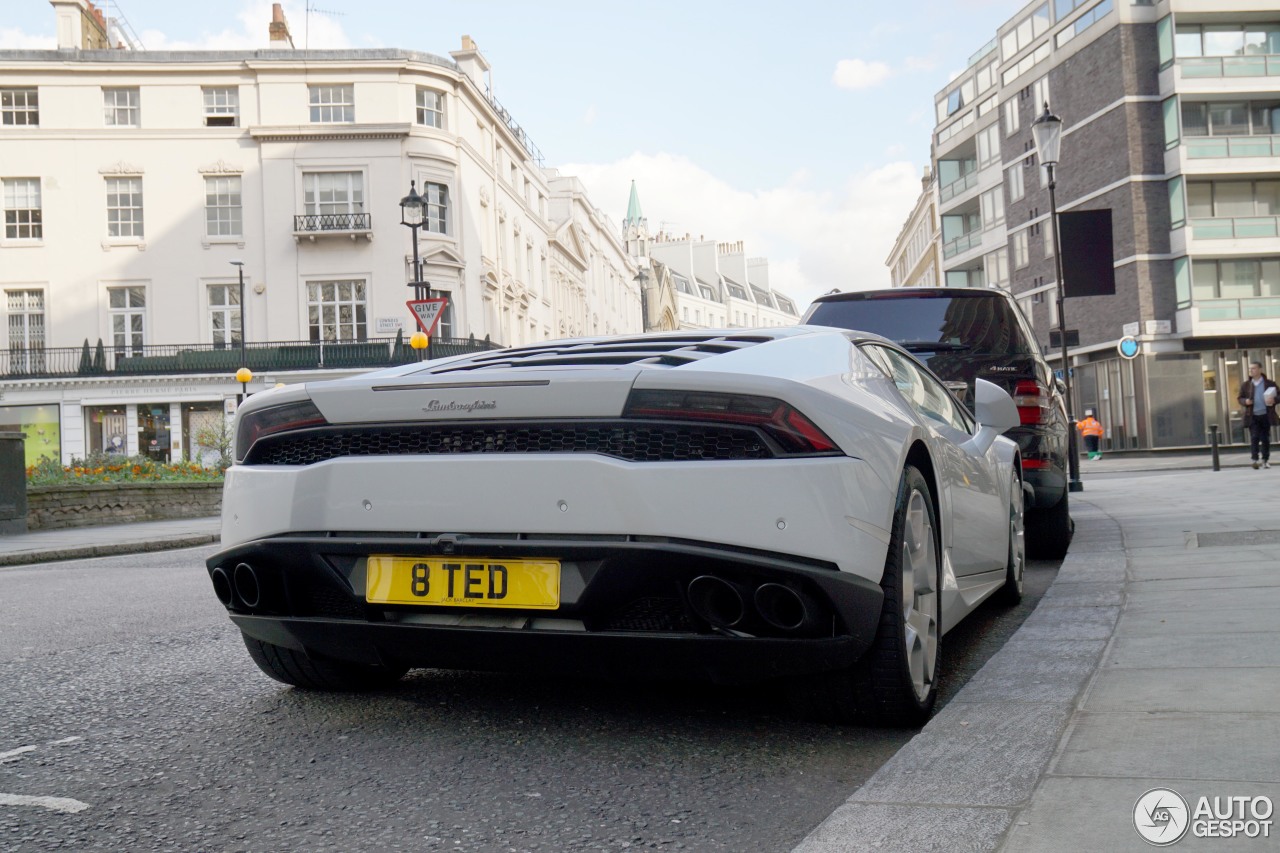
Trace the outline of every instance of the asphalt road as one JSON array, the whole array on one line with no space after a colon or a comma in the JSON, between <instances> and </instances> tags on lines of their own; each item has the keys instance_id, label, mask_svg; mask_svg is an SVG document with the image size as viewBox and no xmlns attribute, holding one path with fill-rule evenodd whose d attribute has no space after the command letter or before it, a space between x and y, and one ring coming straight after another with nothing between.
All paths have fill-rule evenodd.
<instances>
[{"instance_id":1,"label":"asphalt road","mask_svg":"<svg viewBox=\"0 0 1280 853\"><path fill-rule=\"evenodd\" d=\"M212 593L201 564L211 548L0 569L0 850L357 851L612 851L636 849L703 851L788 851L909 739L913 732L829 727L797 720L771 690L537 678L530 676L414 671L394 690L367 696L315 695L292 690L259 674ZM1009 638L1056 575L1057 563L1031 563L1024 603L1011 610L988 604L944 639L944 703Z\"/></svg>"}]
</instances>

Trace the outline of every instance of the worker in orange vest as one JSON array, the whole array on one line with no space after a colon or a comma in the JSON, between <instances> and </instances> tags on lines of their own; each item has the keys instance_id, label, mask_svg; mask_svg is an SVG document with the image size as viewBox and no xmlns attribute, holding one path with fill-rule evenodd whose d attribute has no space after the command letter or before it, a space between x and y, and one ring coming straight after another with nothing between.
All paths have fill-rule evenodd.
<instances>
[{"instance_id":1,"label":"worker in orange vest","mask_svg":"<svg viewBox=\"0 0 1280 853\"><path fill-rule=\"evenodd\" d=\"M1092 460L1100 458L1101 454L1099 448L1100 440L1104 433L1103 427L1095 417L1093 409L1087 409L1083 420L1077 423L1077 428L1083 437L1088 455L1088 458Z\"/></svg>"}]
</instances>

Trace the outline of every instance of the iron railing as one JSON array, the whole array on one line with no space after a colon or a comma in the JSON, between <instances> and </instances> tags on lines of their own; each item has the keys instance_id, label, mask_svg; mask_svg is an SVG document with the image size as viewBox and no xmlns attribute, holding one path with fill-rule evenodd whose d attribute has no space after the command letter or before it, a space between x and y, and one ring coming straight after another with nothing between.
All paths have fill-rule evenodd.
<instances>
[{"instance_id":1,"label":"iron railing","mask_svg":"<svg viewBox=\"0 0 1280 853\"><path fill-rule=\"evenodd\" d=\"M420 354L404 342L389 338L375 338L362 341L296 342L254 342L247 344L243 359L239 347L204 344L149 345L138 347L66 347L0 350L0 379L147 376L178 374L233 374L242 366L258 373L329 369L372 369L420 361ZM431 340L432 355L436 358L503 348L486 340L436 337Z\"/></svg>"},{"instance_id":2,"label":"iron railing","mask_svg":"<svg viewBox=\"0 0 1280 853\"><path fill-rule=\"evenodd\" d=\"M371 214L365 213L337 213L333 214L311 214L294 216L294 232L331 231L362 231L371 230Z\"/></svg>"}]
</instances>

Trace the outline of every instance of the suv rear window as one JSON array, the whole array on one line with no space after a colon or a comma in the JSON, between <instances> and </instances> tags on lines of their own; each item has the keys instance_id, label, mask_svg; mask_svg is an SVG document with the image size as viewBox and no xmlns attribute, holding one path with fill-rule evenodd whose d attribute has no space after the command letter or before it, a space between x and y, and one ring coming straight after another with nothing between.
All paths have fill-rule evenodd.
<instances>
[{"instance_id":1,"label":"suv rear window","mask_svg":"<svg viewBox=\"0 0 1280 853\"><path fill-rule=\"evenodd\" d=\"M921 344L934 343L943 344L937 350L965 351L986 356L1024 355L1033 353L1009 302L1000 295L952 295L944 292L923 294L917 293L852 295L826 301L816 301L803 322L875 333L900 343L910 349L926 349Z\"/></svg>"}]
</instances>

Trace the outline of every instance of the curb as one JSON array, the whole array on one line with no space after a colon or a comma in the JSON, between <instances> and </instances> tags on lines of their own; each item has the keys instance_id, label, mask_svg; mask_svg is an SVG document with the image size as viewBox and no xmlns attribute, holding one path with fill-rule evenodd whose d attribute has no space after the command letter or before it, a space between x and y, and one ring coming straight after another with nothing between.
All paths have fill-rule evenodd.
<instances>
[{"instance_id":1,"label":"curb","mask_svg":"<svg viewBox=\"0 0 1280 853\"><path fill-rule=\"evenodd\" d=\"M57 548L5 554L0 554L0 567L118 555L180 549L220 542L220 534L192 534L145 541L137 541Z\"/></svg>"}]
</instances>

